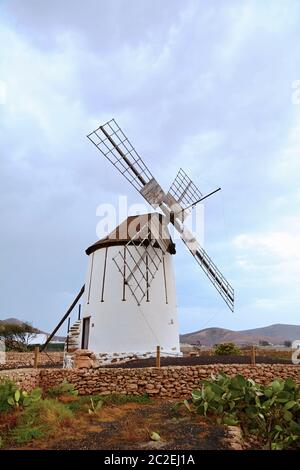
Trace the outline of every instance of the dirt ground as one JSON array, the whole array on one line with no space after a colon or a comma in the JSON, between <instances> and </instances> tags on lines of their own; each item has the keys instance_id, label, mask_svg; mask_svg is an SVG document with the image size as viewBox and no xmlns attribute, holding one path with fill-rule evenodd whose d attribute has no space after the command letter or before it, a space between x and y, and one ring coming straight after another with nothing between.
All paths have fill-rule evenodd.
<instances>
[{"instance_id":1,"label":"dirt ground","mask_svg":"<svg viewBox=\"0 0 300 470\"><path fill-rule=\"evenodd\" d=\"M182 366L197 365L220 364L251 364L250 356L233 355L217 356L210 356L201 356L191 357L187 356L179 357L161 357L161 366ZM111 364L105 367L128 368L132 368L155 367L156 363L156 358L148 358L146 359L136 359L123 364ZM291 364L291 360L264 356L256 356L256 363L275 364Z\"/></svg>"},{"instance_id":2,"label":"dirt ground","mask_svg":"<svg viewBox=\"0 0 300 470\"><path fill-rule=\"evenodd\" d=\"M174 402L163 401L154 401L153 403L147 404L128 403L123 405L105 407L96 415L85 414L77 424L75 433L71 429L69 435L60 436L56 439L46 442L32 443L22 449L81 450L96 450L100 449L109 450L149 449L176 450L194 449L207 450L230 449L230 437L225 427L216 425L216 423L209 423L200 416L193 416L184 411L174 412ZM152 441L149 436L153 432L157 432L161 439L157 441Z\"/></svg>"}]
</instances>

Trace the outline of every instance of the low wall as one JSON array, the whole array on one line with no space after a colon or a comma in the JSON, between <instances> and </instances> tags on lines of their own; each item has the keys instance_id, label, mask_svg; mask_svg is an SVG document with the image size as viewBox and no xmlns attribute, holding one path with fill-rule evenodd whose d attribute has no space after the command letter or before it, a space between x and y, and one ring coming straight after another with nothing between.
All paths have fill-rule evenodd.
<instances>
[{"instance_id":1,"label":"low wall","mask_svg":"<svg viewBox=\"0 0 300 470\"><path fill-rule=\"evenodd\" d=\"M15 370L0 371L0 381L8 379L16 383L22 390L30 391L36 387L40 386L40 374L41 370L37 369L13 369Z\"/></svg>"},{"instance_id":2,"label":"low wall","mask_svg":"<svg viewBox=\"0 0 300 470\"><path fill-rule=\"evenodd\" d=\"M164 367L160 368L120 369L99 368L95 369L48 369L4 371L0 372L0 379L4 376L17 381L20 385L24 383L27 389L39 386L46 390L61 383L64 379L74 384L80 395L97 394L109 394L113 393L142 395L146 393L152 396L171 398L179 398L188 396L193 389L197 388L200 379L209 378L212 373L216 374L222 371L230 375L241 374L263 384L270 382L276 378L293 378L300 386L300 365L268 365L260 364L255 366L245 365L219 365Z\"/></svg>"},{"instance_id":3,"label":"low wall","mask_svg":"<svg viewBox=\"0 0 300 470\"><path fill-rule=\"evenodd\" d=\"M34 363L34 352L21 352L9 351L5 353L5 362L0 364L0 370L17 369L17 368L32 367ZM62 365L63 361L63 352L51 352L43 353L39 353L39 365L44 366L55 366Z\"/></svg>"}]
</instances>

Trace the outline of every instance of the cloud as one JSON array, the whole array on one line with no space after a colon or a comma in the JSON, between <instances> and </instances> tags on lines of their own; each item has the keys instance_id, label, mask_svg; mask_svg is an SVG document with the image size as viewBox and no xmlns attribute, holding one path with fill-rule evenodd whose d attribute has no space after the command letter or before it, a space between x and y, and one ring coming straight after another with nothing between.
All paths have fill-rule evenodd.
<instances>
[{"instance_id":1,"label":"cloud","mask_svg":"<svg viewBox=\"0 0 300 470\"><path fill-rule=\"evenodd\" d=\"M271 170L271 174L279 186L288 185L292 185L292 188L299 192L299 186L300 160L299 156L300 140L300 113L295 105L296 110L292 125L288 133L286 140L282 145L280 150L277 154L273 166Z\"/></svg>"},{"instance_id":2,"label":"cloud","mask_svg":"<svg viewBox=\"0 0 300 470\"><path fill-rule=\"evenodd\" d=\"M252 308L259 311L271 311L271 312L277 309L280 309L289 307L293 303L292 299L288 298L284 298L280 299L276 298L257 298L259 299L255 299L251 307Z\"/></svg>"},{"instance_id":3,"label":"cloud","mask_svg":"<svg viewBox=\"0 0 300 470\"><path fill-rule=\"evenodd\" d=\"M259 255L271 256L279 262L287 260L291 260L300 256L299 241L300 230L299 233L292 234L287 232L275 232L256 234L243 234L236 236L233 242L238 249L245 252L255 252ZM254 259L253 262L258 261Z\"/></svg>"},{"instance_id":4,"label":"cloud","mask_svg":"<svg viewBox=\"0 0 300 470\"><path fill-rule=\"evenodd\" d=\"M236 286L240 294L245 299L239 311L240 315L252 313L253 317L270 318L270 322L288 322L289 315L294 316L294 323L297 323L300 295L298 287L300 272L300 251L299 247L300 231L300 217L283 218L277 223L276 230L268 230L237 235L233 240L236 265L240 272L240 277L237 281Z\"/></svg>"},{"instance_id":5,"label":"cloud","mask_svg":"<svg viewBox=\"0 0 300 470\"><path fill-rule=\"evenodd\" d=\"M266 282L282 285L293 286L295 287L300 274L300 250L299 246L300 232L300 218L288 218L281 221L284 228L279 231L271 231L256 233L241 234L236 236L233 240L236 256L236 263L245 273L249 272L253 276L257 275L266 277Z\"/></svg>"}]
</instances>

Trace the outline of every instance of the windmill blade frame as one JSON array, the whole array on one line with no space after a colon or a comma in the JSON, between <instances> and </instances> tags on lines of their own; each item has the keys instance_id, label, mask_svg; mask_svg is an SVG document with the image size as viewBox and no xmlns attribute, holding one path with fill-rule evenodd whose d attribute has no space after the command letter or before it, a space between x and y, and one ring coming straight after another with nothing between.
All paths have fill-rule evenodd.
<instances>
[{"instance_id":1,"label":"windmill blade frame","mask_svg":"<svg viewBox=\"0 0 300 470\"><path fill-rule=\"evenodd\" d=\"M153 179L153 176L129 140L118 125L114 118L87 135L89 139L98 149L139 192L144 187L146 183Z\"/></svg>"},{"instance_id":2,"label":"windmill blade frame","mask_svg":"<svg viewBox=\"0 0 300 470\"><path fill-rule=\"evenodd\" d=\"M167 195L171 195L177 203L179 203L182 207L184 209L189 206L201 199L203 195L202 193L182 168L180 168L177 174L168 191Z\"/></svg>"},{"instance_id":3,"label":"windmill blade frame","mask_svg":"<svg viewBox=\"0 0 300 470\"><path fill-rule=\"evenodd\" d=\"M192 255L200 266L206 275L210 280L215 288L219 293L225 302L232 312L234 311L234 289L221 272L204 249L200 245L194 237L190 240L186 235L186 228L184 232L180 232L181 239L187 247Z\"/></svg>"},{"instance_id":4,"label":"windmill blade frame","mask_svg":"<svg viewBox=\"0 0 300 470\"><path fill-rule=\"evenodd\" d=\"M130 183L136 190L138 190L152 207L157 208L158 204L162 202L165 197L165 193L153 176L149 169L124 133L113 118L86 136L97 148L117 169Z\"/></svg>"},{"instance_id":5,"label":"windmill blade frame","mask_svg":"<svg viewBox=\"0 0 300 470\"><path fill-rule=\"evenodd\" d=\"M171 221L180 236L182 240L207 276L232 312L234 310L234 290L230 284L206 252L201 246L195 237L179 220L176 219ZM160 206L163 211L166 210L164 206Z\"/></svg>"},{"instance_id":6,"label":"windmill blade frame","mask_svg":"<svg viewBox=\"0 0 300 470\"><path fill-rule=\"evenodd\" d=\"M170 207L176 218L177 218L183 223L186 218L188 217L191 212L191 206L196 203L202 198L203 194L197 187L182 168L180 168L166 195L165 202Z\"/></svg>"}]
</instances>

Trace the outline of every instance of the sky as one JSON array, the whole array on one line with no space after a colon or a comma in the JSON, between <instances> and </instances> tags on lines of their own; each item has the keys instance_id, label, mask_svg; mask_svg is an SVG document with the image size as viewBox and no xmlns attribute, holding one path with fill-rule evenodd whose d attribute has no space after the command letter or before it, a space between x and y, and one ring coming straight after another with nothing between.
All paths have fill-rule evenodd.
<instances>
[{"instance_id":1,"label":"sky","mask_svg":"<svg viewBox=\"0 0 300 470\"><path fill-rule=\"evenodd\" d=\"M299 324L300 232L300 1L247 1L110 0L72 0L42 2L37 0L0 0L0 318L16 317L51 332L84 282L87 266L86 248L97 240L98 208L101 204L117 204L119 196L128 197L128 205L144 203L142 197L120 176L87 139L86 134L113 117L126 133L160 184L167 190L181 166L204 194L220 186L222 191L208 199L204 206L204 248L234 287L236 300L234 314L229 310L192 257L178 240L175 264L180 329L182 333L215 326L239 330L279 323Z\"/></svg>"}]
</instances>

